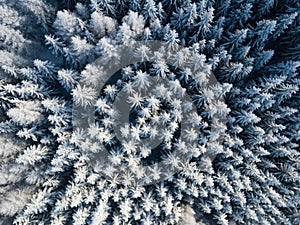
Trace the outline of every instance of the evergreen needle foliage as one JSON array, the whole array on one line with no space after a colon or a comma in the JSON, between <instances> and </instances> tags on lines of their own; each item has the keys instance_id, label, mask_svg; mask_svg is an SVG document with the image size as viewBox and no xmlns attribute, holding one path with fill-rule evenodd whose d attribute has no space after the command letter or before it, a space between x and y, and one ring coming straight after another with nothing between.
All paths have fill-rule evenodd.
<instances>
[{"instance_id":1,"label":"evergreen needle foliage","mask_svg":"<svg viewBox=\"0 0 300 225\"><path fill-rule=\"evenodd\" d=\"M300 2L296 0L110 0L0 0L0 205L0 224L30 225L85 225L123 224L142 225L196 224L196 219L209 224L227 224L300 225L300 9ZM105 66L113 63L110 59L118 60L117 45L129 46L136 41L145 41L160 40L165 44L153 55L146 43L131 54L144 60L127 66L114 74L101 90L97 90L97 80L103 76ZM130 112L127 124L118 124L121 113L112 106L118 100L120 92L127 95L126 103ZM73 115L76 106L86 109L94 108L95 121L84 125L73 120L74 116L87 119L89 112ZM162 144L153 150L143 142L145 140L159 140ZM178 172L166 174L157 162L163 162ZM218 84L208 89L210 73L216 77ZM103 68L94 63L100 57L108 59ZM171 57L171 64L162 56L167 52L178 52ZM216 115L226 117L226 122L212 120ZM197 109L187 120L185 116L193 107ZM180 68L187 64L199 73ZM191 98L190 102L182 101L185 93ZM118 130L124 138L119 141ZM155 86L151 86L152 79L157 82ZM137 180L149 184L142 186ZM216 96L224 101L215 100ZM222 143L216 142L221 137Z\"/></svg>"}]
</instances>

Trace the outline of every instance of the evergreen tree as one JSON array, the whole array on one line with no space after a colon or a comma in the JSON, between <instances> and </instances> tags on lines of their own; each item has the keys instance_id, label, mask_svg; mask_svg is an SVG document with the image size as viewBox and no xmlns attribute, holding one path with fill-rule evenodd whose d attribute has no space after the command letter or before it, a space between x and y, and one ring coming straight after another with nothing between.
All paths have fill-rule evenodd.
<instances>
[{"instance_id":1,"label":"evergreen tree","mask_svg":"<svg viewBox=\"0 0 300 225\"><path fill-rule=\"evenodd\" d=\"M299 2L291 0L276 1L236 0L170 0L116 0L72 0L58 1L30 0L10 1L0 0L0 224L183 224L195 224L200 220L207 224L299 224L300 180L300 153L299 149L300 131L300 80L299 73L300 45ZM140 60L125 66L106 80L107 67L122 63L122 56ZM157 49L152 48L150 41L159 41L163 44ZM143 42L134 52L130 52L131 46ZM124 109L116 109L114 105L121 102ZM123 116L125 107L129 114ZM150 144L160 142L154 147Z\"/></svg>"}]
</instances>

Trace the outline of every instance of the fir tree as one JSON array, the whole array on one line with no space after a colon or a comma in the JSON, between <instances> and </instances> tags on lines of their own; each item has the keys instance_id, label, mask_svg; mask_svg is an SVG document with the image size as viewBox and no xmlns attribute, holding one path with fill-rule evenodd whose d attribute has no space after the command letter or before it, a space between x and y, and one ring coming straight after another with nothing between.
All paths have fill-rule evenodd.
<instances>
[{"instance_id":1,"label":"fir tree","mask_svg":"<svg viewBox=\"0 0 300 225\"><path fill-rule=\"evenodd\" d=\"M0 224L195 224L200 220L208 224L299 224L300 179L299 152L300 129L299 24L299 2L290 0L279 1L231 0L171 1L83 0L50 1L38 0L0 1ZM117 71L109 80L105 80L106 68L121 59L119 46L127 46L125 51L141 40L144 44L126 56L141 60ZM123 115L113 106L125 92L126 98L123 103L128 106L129 114L125 124L119 124ZM159 49L153 50L148 42L155 40L163 42ZM160 144L154 147L150 144L158 140ZM99 63L98 58L105 58L104 62ZM212 79L212 73L216 78L216 83Z\"/></svg>"}]
</instances>

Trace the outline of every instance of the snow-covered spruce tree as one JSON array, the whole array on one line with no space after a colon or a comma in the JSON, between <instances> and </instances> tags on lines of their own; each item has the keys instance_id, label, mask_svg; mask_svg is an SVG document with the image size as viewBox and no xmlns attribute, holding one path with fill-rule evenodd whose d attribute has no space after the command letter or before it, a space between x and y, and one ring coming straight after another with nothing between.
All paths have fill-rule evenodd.
<instances>
[{"instance_id":1,"label":"snow-covered spruce tree","mask_svg":"<svg viewBox=\"0 0 300 225\"><path fill-rule=\"evenodd\" d=\"M103 0L48 2L42 0L28 1L0 1L1 80L0 85L0 147L0 222L7 224L12 220L16 224L179 224L185 217L186 204L192 206L199 218L209 224L300 224L300 218L300 158L299 154L300 126L300 78L299 74L300 46L299 2L291 0L275 1L239 0L204 0L198 1L170 0L123 0L117 1ZM117 59L116 49L120 44L129 46L135 41L144 41L162 40L166 45L153 55L146 46L133 53L146 62L131 64L116 73L110 81L97 91L97 82L104 69L94 63L97 58ZM96 121L85 127L72 122L72 105L84 108L94 107ZM118 125L118 112L111 106L124 91L128 97L129 108L131 112L128 123ZM151 176L145 171L148 165L162 161L177 169L177 174L162 174L159 166L151 168ZM142 140L160 138L163 144L155 149L139 145ZM212 89L199 88L208 83L208 73L213 73L220 84ZM179 101L171 95L178 91L188 93L193 103ZM220 113L227 118L226 124L219 124L214 130L211 118ZM162 56L166 52L181 48L178 54L173 56L171 66ZM190 120L181 120L191 105L198 109ZM197 73L179 69L184 63L205 72ZM141 180L147 183L163 176L168 178L152 184L143 186L135 181ZM210 142L222 132L223 145ZM225 102L211 102L212 96L221 95ZM107 163L101 162L101 157L106 149L109 153ZM123 140L119 141L115 132L115 126L119 126ZM218 153L213 161L205 155L211 151ZM153 78L162 84L153 89L150 83ZM179 141L182 134L190 142L184 143ZM189 124L190 130L181 130L185 122ZM161 131L158 124L162 124L167 128ZM95 164L90 156L94 156L99 162ZM146 97L139 92L148 92ZM175 146L181 151L172 151Z\"/></svg>"},{"instance_id":2,"label":"snow-covered spruce tree","mask_svg":"<svg viewBox=\"0 0 300 225\"><path fill-rule=\"evenodd\" d=\"M1 178L0 185L0 224L12 224L14 216L21 211L30 200L36 189L44 183L46 177L44 173L48 163L45 163L47 158L51 159L50 147L56 142L48 129L54 128L46 118L52 114L47 112L47 102L51 101L50 95L54 96L54 88L47 89L49 84L53 83L53 79L50 79L53 67L51 63L46 61L45 59L51 60L51 53L43 43L45 34L55 16L55 4L49 3L42 1L25 1L0 1L0 43L1 47L0 54L0 126L0 174ZM52 57L54 62L58 61ZM46 68L46 73L42 70ZM55 87L54 83L50 86Z\"/></svg>"}]
</instances>

